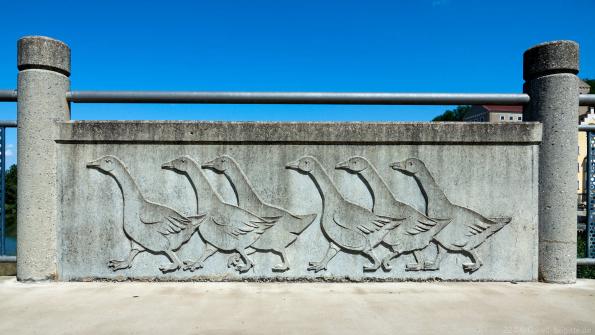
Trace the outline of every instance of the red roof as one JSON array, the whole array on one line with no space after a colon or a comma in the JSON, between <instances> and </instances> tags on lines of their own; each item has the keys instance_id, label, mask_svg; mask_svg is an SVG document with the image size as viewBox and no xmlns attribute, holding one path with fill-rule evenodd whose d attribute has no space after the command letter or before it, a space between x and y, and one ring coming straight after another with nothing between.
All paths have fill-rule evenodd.
<instances>
[{"instance_id":1,"label":"red roof","mask_svg":"<svg viewBox=\"0 0 595 335\"><path fill-rule=\"evenodd\" d=\"M502 105L482 105L482 107L486 109L489 112L501 112L518 113L522 113L524 107L520 106L514 106L508 105L510 106Z\"/></svg>"}]
</instances>

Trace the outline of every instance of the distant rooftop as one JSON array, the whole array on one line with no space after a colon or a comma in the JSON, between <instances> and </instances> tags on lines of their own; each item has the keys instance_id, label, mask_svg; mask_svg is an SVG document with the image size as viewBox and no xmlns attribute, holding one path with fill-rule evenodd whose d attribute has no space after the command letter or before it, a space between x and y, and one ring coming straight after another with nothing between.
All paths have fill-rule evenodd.
<instances>
[{"instance_id":1,"label":"distant rooftop","mask_svg":"<svg viewBox=\"0 0 595 335\"><path fill-rule=\"evenodd\" d=\"M482 107L489 112L499 112L518 113L522 113L523 108L522 106L504 105L483 105L480 107Z\"/></svg>"}]
</instances>

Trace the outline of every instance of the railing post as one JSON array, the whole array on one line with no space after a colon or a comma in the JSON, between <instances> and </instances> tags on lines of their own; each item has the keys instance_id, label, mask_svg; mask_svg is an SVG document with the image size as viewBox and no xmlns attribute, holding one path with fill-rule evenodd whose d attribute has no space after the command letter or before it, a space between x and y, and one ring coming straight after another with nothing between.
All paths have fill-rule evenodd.
<instances>
[{"instance_id":1,"label":"railing post","mask_svg":"<svg viewBox=\"0 0 595 335\"><path fill-rule=\"evenodd\" d=\"M540 148L539 163L539 279L545 282L562 283L574 283L576 279L576 243L577 239L576 230L577 211L576 196L577 175L576 170L576 159L578 152L577 130L579 99L577 72L579 68L578 61L579 45L572 41L554 41L537 45L524 52L524 90L530 97L530 102L524 109L524 120L543 122L543 138Z\"/></svg>"},{"instance_id":2,"label":"railing post","mask_svg":"<svg viewBox=\"0 0 595 335\"><path fill-rule=\"evenodd\" d=\"M66 99L66 94L70 88L70 48L62 42L47 37L33 36L21 38L18 42L18 99L17 108L18 130L18 167L17 224L17 279L22 280L41 280L56 278L56 227L58 211L57 184L57 126L55 122L70 119L69 105Z\"/></svg>"}]
</instances>

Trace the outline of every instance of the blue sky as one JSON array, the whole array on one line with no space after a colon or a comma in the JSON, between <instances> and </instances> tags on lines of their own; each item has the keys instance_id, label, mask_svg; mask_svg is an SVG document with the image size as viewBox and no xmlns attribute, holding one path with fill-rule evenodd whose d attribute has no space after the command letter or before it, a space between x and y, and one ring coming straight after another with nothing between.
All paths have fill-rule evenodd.
<instances>
[{"instance_id":1,"label":"blue sky","mask_svg":"<svg viewBox=\"0 0 595 335\"><path fill-rule=\"evenodd\" d=\"M23 35L45 35L65 41L72 47L72 89L77 90L207 90L254 91L367 91L390 92L471 92L510 93L520 92L522 87L522 52L530 46L548 40L571 39L581 43L581 77L595 77L595 45L593 17L595 0L539 1L412 0L408 1L278 1L118 1L97 1L11 1L3 3L0 18L0 89L13 89L16 84L16 40ZM137 105L73 104L73 119L298 120L371 120L420 121L429 120L449 106L317 106L257 105ZM1 103L0 119L14 119L16 107L11 103ZM7 163L14 162L15 135L12 130L6 138L12 154Z\"/></svg>"}]
</instances>

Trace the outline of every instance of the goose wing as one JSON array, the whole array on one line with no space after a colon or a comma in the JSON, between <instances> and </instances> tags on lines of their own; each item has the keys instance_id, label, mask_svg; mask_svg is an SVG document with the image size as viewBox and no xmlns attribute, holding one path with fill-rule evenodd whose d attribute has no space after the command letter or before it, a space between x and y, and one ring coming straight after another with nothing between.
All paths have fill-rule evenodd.
<instances>
[{"instance_id":1,"label":"goose wing","mask_svg":"<svg viewBox=\"0 0 595 335\"><path fill-rule=\"evenodd\" d=\"M494 221L484 217L478 213L474 211L467 209L467 212L469 216L467 220L465 220L465 224L467 228L467 232L465 236L469 237L477 235L482 233L494 225L500 224L500 222Z\"/></svg>"},{"instance_id":2,"label":"goose wing","mask_svg":"<svg viewBox=\"0 0 595 335\"><path fill-rule=\"evenodd\" d=\"M421 218L417 219L417 220L413 226L406 230L407 235L417 235L421 233L427 232L438 224L438 222L428 218L423 217L425 218ZM452 220L447 220L450 221Z\"/></svg>"},{"instance_id":3,"label":"goose wing","mask_svg":"<svg viewBox=\"0 0 595 335\"><path fill-rule=\"evenodd\" d=\"M395 218L373 214L372 212L358 215L350 215L355 213L334 212L333 221L339 226L346 229L353 230L357 229L358 230L366 235L379 230L387 225L404 219Z\"/></svg>"},{"instance_id":4,"label":"goose wing","mask_svg":"<svg viewBox=\"0 0 595 335\"><path fill-rule=\"evenodd\" d=\"M245 211L238 207L230 206L227 209L229 215L221 215L212 216L211 220L223 230L227 234L235 238L250 233L262 234L266 230L271 227L276 223L277 218L264 219Z\"/></svg>"},{"instance_id":5,"label":"goose wing","mask_svg":"<svg viewBox=\"0 0 595 335\"><path fill-rule=\"evenodd\" d=\"M146 202L141 208L139 215L140 222L153 227L161 234L165 235L178 233L186 228L191 222L191 220L172 209L155 203Z\"/></svg>"}]
</instances>

